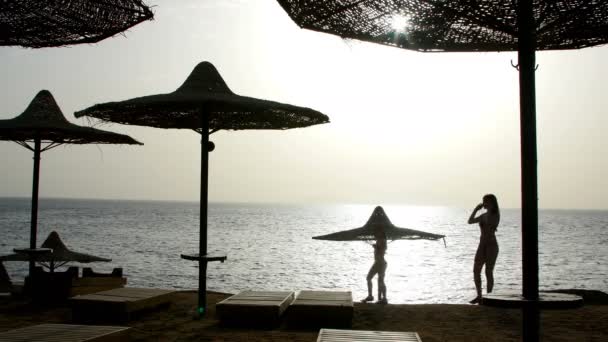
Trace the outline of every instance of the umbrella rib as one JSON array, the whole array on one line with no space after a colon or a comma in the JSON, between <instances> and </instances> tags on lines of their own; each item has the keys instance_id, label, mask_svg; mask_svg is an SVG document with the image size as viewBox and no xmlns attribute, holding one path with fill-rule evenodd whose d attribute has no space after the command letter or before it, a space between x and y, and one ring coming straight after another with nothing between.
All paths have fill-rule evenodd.
<instances>
[{"instance_id":1,"label":"umbrella rib","mask_svg":"<svg viewBox=\"0 0 608 342\"><path fill-rule=\"evenodd\" d=\"M64 144L62 143L64 142L55 142L51 143L45 147L41 149L41 152L43 152L59 146Z\"/></svg>"},{"instance_id":2,"label":"umbrella rib","mask_svg":"<svg viewBox=\"0 0 608 342\"><path fill-rule=\"evenodd\" d=\"M34 149L28 144L24 141L20 141L14 140L12 141L14 142L30 150L30 151L34 151Z\"/></svg>"},{"instance_id":3,"label":"umbrella rib","mask_svg":"<svg viewBox=\"0 0 608 342\"><path fill-rule=\"evenodd\" d=\"M208 134L210 135L222 129L220 128L214 128L216 129L211 129ZM196 132L197 133L202 134L202 129L200 128L193 128L192 130Z\"/></svg>"},{"instance_id":4,"label":"umbrella rib","mask_svg":"<svg viewBox=\"0 0 608 342\"><path fill-rule=\"evenodd\" d=\"M70 261L64 261L63 263L59 263L55 265L55 268L61 267L68 263Z\"/></svg>"}]
</instances>

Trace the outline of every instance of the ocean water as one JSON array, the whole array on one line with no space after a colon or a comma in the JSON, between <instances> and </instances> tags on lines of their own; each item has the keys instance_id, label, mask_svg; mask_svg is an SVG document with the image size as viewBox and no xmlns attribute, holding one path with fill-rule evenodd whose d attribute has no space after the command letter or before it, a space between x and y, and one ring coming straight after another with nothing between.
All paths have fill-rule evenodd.
<instances>
[{"instance_id":1,"label":"ocean water","mask_svg":"<svg viewBox=\"0 0 608 342\"><path fill-rule=\"evenodd\" d=\"M312 240L312 236L359 227L366 222L374 207L365 205L308 205L210 204L208 219L208 252L228 255L225 263L213 262L208 265L207 289L232 293L247 289L268 290L351 290L355 299L366 297L366 274L373 261L373 248L365 242L341 242ZM73 250L110 258L113 262L84 264L98 271L109 271L114 267L122 267L130 286L184 289L197 289L198 263L181 259L179 254L198 252L199 214L198 203L180 202L53 199L40 199L38 245L55 229L67 246ZM395 241L389 243L386 257L388 264L386 279L389 301L393 303L465 303L475 296L472 274L473 260L479 238L479 226L466 224L471 209L438 207L396 206L383 206L391 221L397 226L446 235L445 246L443 241ZM540 290L572 288L608 291L608 211L540 210L539 215ZM520 210L503 209L497 234L500 250L495 270L495 291L521 291L521 253ZM0 254L11 254L14 247L27 247L29 243L30 199L0 198ZM13 280L21 280L27 272L27 262L4 262Z\"/></svg>"}]
</instances>

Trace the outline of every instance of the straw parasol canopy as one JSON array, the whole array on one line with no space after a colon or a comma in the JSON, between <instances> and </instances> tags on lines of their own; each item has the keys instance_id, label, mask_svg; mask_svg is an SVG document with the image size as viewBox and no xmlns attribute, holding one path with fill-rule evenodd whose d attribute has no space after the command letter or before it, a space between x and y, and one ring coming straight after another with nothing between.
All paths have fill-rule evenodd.
<instances>
[{"instance_id":1,"label":"straw parasol canopy","mask_svg":"<svg viewBox=\"0 0 608 342\"><path fill-rule=\"evenodd\" d=\"M75 113L75 117L88 116L109 122L164 128L192 129L200 133L203 128L201 112L208 123L208 128L211 133L222 130L269 129L281 130L315 125L330 122L327 116L315 110L272 101L237 95L231 91L215 67L210 62L201 62L195 68L183 84L172 93L140 97L124 101L99 104Z\"/></svg>"},{"instance_id":2,"label":"straw parasol canopy","mask_svg":"<svg viewBox=\"0 0 608 342\"><path fill-rule=\"evenodd\" d=\"M128 136L98 129L76 125L69 122L64 116L51 93L47 90L41 90L35 97L23 113L12 119L4 120L0 120L0 140L11 140L23 145L38 139L45 143L50 143L54 146L62 144L141 144Z\"/></svg>"},{"instance_id":3,"label":"straw parasol canopy","mask_svg":"<svg viewBox=\"0 0 608 342\"><path fill-rule=\"evenodd\" d=\"M290 17L302 28L333 34L344 38L360 40L419 51L448 52L518 51L518 64L513 66L519 71L521 150L522 234L523 308L523 335L525 340L535 341L539 339L539 313L537 303L539 298L538 257L538 214L536 128L535 76L536 67L535 50L579 49L608 43L608 2L603 0L521 0L517 1L497 0L454 0L450 1L430 0L347 0L323 1L277 0Z\"/></svg>"},{"instance_id":4,"label":"straw parasol canopy","mask_svg":"<svg viewBox=\"0 0 608 342\"><path fill-rule=\"evenodd\" d=\"M444 238L446 236L411 229L396 227L390 220L381 206L377 206L374 210L370 217L364 226L357 228L314 237L312 238L319 240L342 241L367 241L376 240L375 231L380 228L384 231L387 240L436 240Z\"/></svg>"},{"instance_id":5,"label":"straw parasol canopy","mask_svg":"<svg viewBox=\"0 0 608 342\"><path fill-rule=\"evenodd\" d=\"M19 46L32 48L55 47L77 44L94 43L122 32L142 22L153 18L153 12L140 0L100 0L96 1L88 0L5 0L0 7L0 46Z\"/></svg>"},{"instance_id":6,"label":"straw parasol canopy","mask_svg":"<svg viewBox=\"0 0 608 342\"><path fill-rule=\"evenodd\" d=\"M319 1L277 0L290 17L302 28L333 34L343 38L360 40L419 51L447 52L464 51L518 51L521 18L518 17L518 4L526 1L484 0L458 0L448 1L426 0L351 0ZM608 2L601 0L564 0L550 1L532 1L532 12L534 19L532 30L536 36L536 50L546 50L576 49L608 43Z\"/></svg>"},{"instance_id":7,"label":"straw parasol canopy","mask_svg":"<svg viewBox=\"0 0 608 342\"><path fill-rule=\"evenodd\" d=\"M277 130L305 127L329 122L329 117L313 109L238 95L231 91L214 66L208 62L201 62L194 69L187 79L178 89L171 93L140 97L124 101L99 104L75 113L76 117L87 116L108 122L165 128L191 129L201 134L201 173L199 254L182 254L183 259L199 261L199 284L198 299L199 303L198 314L204 315L206 308L206 273L207 263L211 261L224 261L227 257L207 255L208 152L214 149L213 143L209 141L209 135L220 130L270 129Z\"/></svg>"},{"instance_id":8,"label":"straw parasol canopy","mask_svg":"<svg viewBox=\"0 0 608 342\"><path fill-rule=\"evenodd\" d=\"M36 249L38 198L40 159L40 153L64 144L129 144L142 145L139 142L126 135L114 133L89 127L78 126L67 121L49 90L42 90L35 97L23 113L12 119L0 120L0 140L12 141L34 152L34 163L32 197L32 207L30 237L30 249ZM30 273L33 269L33 262L30 262ZM42 147L43 142L48 145Z\"/></svg>"},{"instance_id":9,"label":"straw parasol canopy","mask_svg":"<svg viewBox=\"0 0 608 342\"><path fill-rule=\"evenodd\" d=\"M69 262L89 263L92 262L110 262L110 259L73 251L67 248L56 231L52 231L44 242L42 243L41 248L47 248L51 250L50 252L39 254L33 257L35 261L48 268L52 273L56 267L60 267ZM33 256L23 253L9 254L11 255L0 256L0 261L30 261Z\"/></svg>"}]
</instances>

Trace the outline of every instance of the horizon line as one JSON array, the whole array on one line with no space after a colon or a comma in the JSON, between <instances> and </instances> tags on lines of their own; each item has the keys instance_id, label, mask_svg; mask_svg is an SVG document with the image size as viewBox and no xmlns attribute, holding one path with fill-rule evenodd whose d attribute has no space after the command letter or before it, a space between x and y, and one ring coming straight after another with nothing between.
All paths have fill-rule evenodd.
<instances>
[{"instance_id":1,"label":"horizon line","mask_svg":"<svg viewBox=\"0 0 608 342\"><path fill-rule=\"evenodd\" d=\"M456 209L468 209L464 207L436 204L432 205L428 204L394 203L375 204L369 203L344 202L328 201L307 202L303 201L285 201L281 202L263 201L209 201L208 204L231 205L321 205L342 205L346 206L351 205L365 205L374 206L378 205L387 206L426 207L432 207ZM50 196L48 197L39 197L39 200L55 200L110 201L139 202L160 202L193 203L198 203L198 200L172 199L152 199L130 198L96 198L70 197ZM551 208L539 207L538 210L569 211L608 211L608 208ZM0 199L9 199L30 200L32 197L20 196L0 196ZM521 210L521 207L502 207L503 210Z\"/></svg>"}]
</instances>

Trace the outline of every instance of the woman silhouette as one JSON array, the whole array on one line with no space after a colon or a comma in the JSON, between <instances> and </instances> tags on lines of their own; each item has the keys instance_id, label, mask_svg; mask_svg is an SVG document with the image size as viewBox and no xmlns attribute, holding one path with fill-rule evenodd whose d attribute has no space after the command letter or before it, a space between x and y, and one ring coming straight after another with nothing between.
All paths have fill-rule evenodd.
<instances>
[{"instance_id":1,"label":"woman silhouette","mask_svg":"<svg viewBox=\"0 0 608 342\"><path fill-rule=\"evenodd\" d=\"M495 234L500 220L500 212L496 197L492 194L488 194L483 197L483 202L475 207L468 221L469 224L479 223L481 232L479 245L475 255L473 271L477 297L470 301L471 305L481 303L482 295L481 270L485 263L485 271L487 283L487 294L492 292L494 283L493 272L499 249ZM477 212L485 207L486 212L476 217Z\"/></svg>"}]
</instances>

